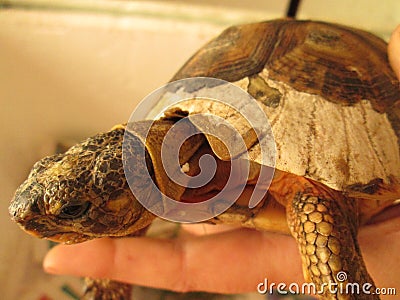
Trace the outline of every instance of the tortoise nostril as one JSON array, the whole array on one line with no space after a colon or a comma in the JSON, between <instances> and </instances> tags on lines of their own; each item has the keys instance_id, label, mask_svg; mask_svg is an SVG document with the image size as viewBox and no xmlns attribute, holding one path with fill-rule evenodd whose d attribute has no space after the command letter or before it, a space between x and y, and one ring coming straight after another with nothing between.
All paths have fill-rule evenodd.
<instances>
[{"instance_id":1,"label":"tortoise nostril","mask_svg":"<svg viewBox=\"0 0 400 300\"><path fill-rule=\"evenodd\" d=\"M9 213L13 221L20 223L22 219L20 210L20 206L18 205L19 201L17 198L14 198L11 203L9 207Z\"/></svg>"},{"instance_id":2,"label":"tortoise nostril","mask_svg":"<svg viewBox=\"0 0 400 300\"><path fill-rule=\"evenodd\" d=\"M23 225L26 221L28 219L36 215L40 214L40 210L38 206L38 202L41 198L41 194L36 191L32 193L32 188L33 187L29 186L25 189L23 185L17 191L14 196L9 206L9 215L11 216L12 220L18 223Z\"/></svg>"}]
</instances>

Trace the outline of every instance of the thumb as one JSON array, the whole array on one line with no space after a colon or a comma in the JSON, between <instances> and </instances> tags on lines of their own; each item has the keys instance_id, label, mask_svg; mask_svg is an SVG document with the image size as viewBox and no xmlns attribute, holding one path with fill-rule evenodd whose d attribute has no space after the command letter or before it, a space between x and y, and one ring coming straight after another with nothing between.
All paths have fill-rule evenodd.
<instances>
[{"instance_id":1,"label":"thumb","mask_svg":"<svg viewBox=\"0 0 400 300\"><path fill-rule=\"evenodd\" d=\"M398 78L400 79L400 24L393 32L390 39L388 47L388 55L390 63Z\"/></svg>"}]
</instances>

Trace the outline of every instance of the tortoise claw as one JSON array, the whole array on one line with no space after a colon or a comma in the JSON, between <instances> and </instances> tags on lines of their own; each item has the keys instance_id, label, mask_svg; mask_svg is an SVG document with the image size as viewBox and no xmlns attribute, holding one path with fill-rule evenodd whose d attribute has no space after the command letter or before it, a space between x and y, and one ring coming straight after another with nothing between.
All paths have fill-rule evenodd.
<instances>
[{"instance_id":1,"label":"tortoise claw","mask_svg":"<svg viewBox=\"0 0 400 300\"><path fill-rule=\"evenodd\" d=\"M85 278L85 289L84 294L81 298L81 300L127 300L131 299L131 295L132 287L130 284L114 281L107 279L97 279Z\"/></svg>"}]
</instances>

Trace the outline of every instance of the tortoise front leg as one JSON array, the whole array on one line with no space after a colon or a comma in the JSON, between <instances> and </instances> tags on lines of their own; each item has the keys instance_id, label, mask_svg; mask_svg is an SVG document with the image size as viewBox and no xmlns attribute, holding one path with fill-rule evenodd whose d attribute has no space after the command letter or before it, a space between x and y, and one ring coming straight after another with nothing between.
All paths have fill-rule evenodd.
<instances>
[{"instance_id":1,"label":"tortoise front leg","mask_svg":"<svg viewBox=\"0 0 400 300\"><path fill-rule=\"evenodd\" d=\"M97 279L85 278L85 289L84 294L81 298L81 300L127 300L131 299L132 285L125 283L114 281L107 279Z\"/></svg>"},{"instance_id":2,"label":"tortoise front leg","mask_svg":"<svg viewBox=\"0 0 400 300\"><path fill-rule=\"evenodd\" d=\"M302 260L303 271L306 281L314 283L317 291L324 291L318 293L322 299L379 299L378 295L373 295L375 288L374 282L367 271L360 251L357 239L357 211L356 202L338 195L338 199L330 199L326 196L318 196L298 193L287 207L287 216L290 229L298 244ZM372 294L363 293L363 287L368 289ZM360 292L357 294L358 286Z\"/></svg>"}]
</instances>

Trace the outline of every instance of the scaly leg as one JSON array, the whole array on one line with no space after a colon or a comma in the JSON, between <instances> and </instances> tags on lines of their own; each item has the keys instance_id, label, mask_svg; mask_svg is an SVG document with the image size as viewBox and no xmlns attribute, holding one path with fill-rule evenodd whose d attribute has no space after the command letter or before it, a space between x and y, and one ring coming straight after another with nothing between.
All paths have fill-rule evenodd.
<instances>
[{"instance_id":1,"label":"scaly leg","mask_svg":"<svg viewBox=\"0 0 400 300\"><path fill-rule=\"evenodd\" d=\"M314 283L318 294L321 299L353 299L366 300L379 299L378 295L373 295L375 288L373 281L367 271L357 241L357 208L355 200L346 198L339 193L336 199L331 199L327 196L298 193L287 207L287 215L289 227L299 246L303 267L303 271L306 281ZM372 294L363 293L363 287L368 289Z\"/></svg>"}]
</instances>

